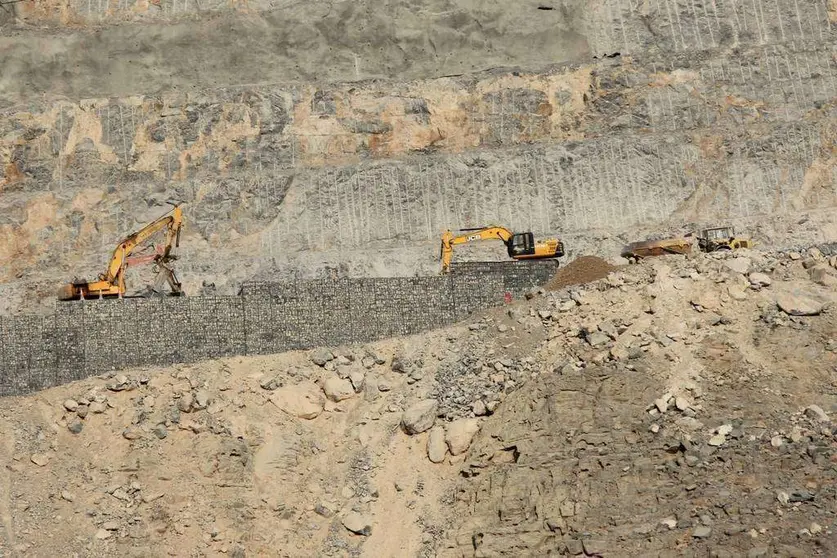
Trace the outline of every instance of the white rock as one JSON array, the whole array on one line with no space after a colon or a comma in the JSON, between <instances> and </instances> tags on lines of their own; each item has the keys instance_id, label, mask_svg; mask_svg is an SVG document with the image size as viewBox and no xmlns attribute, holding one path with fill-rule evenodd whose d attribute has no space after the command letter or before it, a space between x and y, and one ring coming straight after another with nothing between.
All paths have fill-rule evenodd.
<instances>
[{"instance_id":1,"label":"white rock","mask_svg":"<svg viewBox=\"0 0 837 558\"><path fill-rule=\"evenodd\" d=\"M822 528L818 523L814 522L810 524L809 531L812 535L820 534L818 533L822 532Z\"/></svg>"},{"instance_id":2,"label":"white rock","mask_svg":"<svg viewBox=\"0 0 837 558\"><path fill-rule=\"evenodd\" d=\"M369 536L372 531L372 522L370 518L355 512L350 512L343 518L342 523L346 529L358 535Z\"/></svg>"},{"instance_id":3,"label":"white rock","mask_svg":"<svg viewBox=\"0 0 837 558\"><path fill-rule=\"evenodd\" d=\"M790 315L795 316L809 316L819 314L823 309L823 303L806 296L787 293L778 293L775 298L777 304L781 310Z\"/></svg>"},{"instance_id":4,"label":"white rock","mask_svg":"<svg viewBox=\"0 0 837 558\"><path fill-rule=\"evenodd\" d=\"M75 400L71 399L68 399L63 402L64 407L67 411L74 412L77 410L79 405Z\"/></svg>"},{"instance_id":5,"label":"white rock","mask_svg":"<svg viewBox=\"0 0 837 558\"><path fill-rule=\"evenodd\" d=\"M724 424L717 428L717 433L722 436L726 436L730 434L733 430L733 426L730 424Z\"/></svg>"},{"instance_id":6,"label":"white rock","mask_svg":"<svg viewBox=\"0 0 837 558\"><path fill-rule=\"evenodd\" d=\"M664 413L667 411L668 407L668 399L666 398L657 398L654 403L656 407L659 411L660 413Z\"/></svg>"},{"instance_id":7,"label":"white rock","mask_svg":"<svg viewBox=\"0 0 837 558\"><path fill-rule=\"evenodd\" d=\"M443 427L438 425L430 429L427 445L427 454L431 462L436 463L441 463L444 459L448 449L445 440L445 431Z\"/></svg>"},{"instance_id":8,"label":"white rock","mask_svg":"<svg viewBox=\"0 0 837 558\"><path fill-rule=\"evenodd\" d=\"M95 538L99 540L105 540L111 537L112 535L110 532L104 529L100 529L95 533Z\"/></svg>"},{"instance_id":9,"label":"white rock","mask_svg":"<svg viewBox=\"0 0 837 558\"><path fill-rule=\"evenodd\" d=\"M323 389L327 397L331 400L337 402L347 399L355 395L355 391L354 388L349 380L345 380L335 376L331 376L323 383Z\"/></svg>"},{"instance_id":10,"label":"white rock","mask_svg":"<svg viewBox=\"0 0 837 558\"><path fill-rule=\"evenodd\" d=\"M487 410L485 404L482 400L476 400L472 406L472 410L475 416L482 416L486 414Z\"/></svg>"},{"instance_id":11,"label":"white rock","mask_svg":"<svg viewBox=\"0 0 837 558\"><path fill-rule=\"evenodd\" d=\"M690 402L683 397L678 396L675 400L675 406L679 411L683 411L687 410L690 406Z\"/></svg>"},{"instance_id":12,"label":"white rock","mask_svg":"<svg viewBox=\"0 0 837 558\"><path fill-rule=\"evenodd\" d=\"M777 448L783 445L784 441L782 437L783 436L774 436L771 440L771 444L773 447L777 447Z\"/></svg>"},{"instance_id":13,"label":"white rock","mask_svg":"<svg viewBox=\"0 0 837 558\"><path fill-rule=\"evenodd\" d=\"M405 430L409 434L417 434L429 430L433 425L435 421L438 404L436 400L432 399L428 399L420 401L409 408L402 414L402 424Z\"/></svg>"},{"instance_id":14,"label":"white rock","mask_svg":"<svg viewBox=\"0 0 837 558\"><path fill-rule=\"evenodd\" d=\"M675 528L677 524L677 520L674 518L666 518L660 521L661 524L666 526L667 528L671 530Z\"/></svg>"},{"instance_id":15,"label":"white rock","mask_svg":"<svg viewBox=\"0 0 837 558\"><path fill-rule=\"evenodd\" d=\"M464 418L453 421L446 429L446 441L451 454L455 456L465 452L468 448L474 436L479 431L479 423L477 419L471 418Z\"/></svg>"},{"instance_id":16,"label":"white rock","mask_svg":"<svg viewBox=\"0 0 837 558\"><path fill-rule=\"evenodd\" d=\"M724 263L726 267L734 272L742 274L746 274L749 270L752 263L749 258L742 257L738 257L730 260L725 261Z\"/></svg>"},{"instance_id":17,"label":"white rock","mask_svg":"<svg viewBox=\"0 0 837 558\"><path fill-rule=\"evenodd\" d=\"M772 284L772 279L767 275L763 273L758 272L754 272L749 274L749 280L751 284L759 286L768 286Z\"/></svg>"},{"instance_id":18,"label":"white rock","mask_svg":"<svg viewBox=\"0 0 837 558\"><path fill-rule=\"evenodd\" d=\"M726 441L726 437L720 434L716 434L711 437L707 443L711 446L719 446L723 445Z\"/></svg>"},{"instance_id":19,"label":"white rock","mask_svg":"<svg viewBox=\"0 0 837 558\"><path fill-rule=\"evenodd\" d=\"M105 412L108 406L104 403L95 401L90 404L89 409L90 412L96 414L100 414Z\"/></svg>"},{"instance_id":20,"label":"white rock","mask_svg":"<svg viewBox=\"0 0 837 558\"><path fill-rule=\"evenodd\" d=\"M324 408L325 400L321 392L317 386L310 382L303 382L296 385L287 385L275 391L270 398L273 403L281 410L293 416L310 420L315 418L320 415Z\"/></svg>"},{"instance_id":21,"label":"white rock","mask_svg":"<svg viewBox=\"0 0 837 558\"><path fill-rule=\"evenodd\" d=\"M46 466L50 460L49 456L43 454L37 453L31 455L30 460L36 465L40 467Z\"/></svg>"}]
</instances>

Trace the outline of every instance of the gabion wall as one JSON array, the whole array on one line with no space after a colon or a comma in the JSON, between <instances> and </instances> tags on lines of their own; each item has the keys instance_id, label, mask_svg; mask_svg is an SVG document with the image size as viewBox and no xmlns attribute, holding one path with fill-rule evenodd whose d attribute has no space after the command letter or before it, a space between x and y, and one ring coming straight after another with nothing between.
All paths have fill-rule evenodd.
<instances>
[{"instance_id":1,"label":"gabion wall","mask_svg":"<svg viewBox=\"0 0 837 558\"><path fill-rule=\"evenodd\" d=\"M150 299L94 300L58 304L53 316L14 316L0 319L0 396L19 395L114 370L143 365L167 365L235 355L266 354L298 349L364 342L395 336L412 334L460 321L475 311L502 304L508 294L515 298L548 280L556 270L557 262L462 263L452 266L452 273L445 276L350 279L346 278L299 281L287 283L250 283L243 286L240 296Z\"/></svg>"}]
</instances>

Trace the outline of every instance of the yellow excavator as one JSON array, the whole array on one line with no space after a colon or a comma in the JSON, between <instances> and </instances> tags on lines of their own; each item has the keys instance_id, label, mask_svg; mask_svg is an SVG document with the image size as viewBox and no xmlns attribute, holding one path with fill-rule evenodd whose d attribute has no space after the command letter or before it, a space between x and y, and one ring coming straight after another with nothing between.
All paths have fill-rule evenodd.
<instances>
[{"instance_id":1,"label":"yellow excavator","mask_svg":"<svg viewBox=\"0 0 837 558\"><path fill-rule=\"evenodd\" d=\"M466 234L456 235L449 230L444 232L441 239L442 273L450 272L450 266L454 245L483 240L493 240L498 239L504 242L508 251L508 256L516 260L555 258L564 256L564 245L559 239L548 239L535 242L533 232L514 233L504 227L496 226L463 229L459 231Z\"/></svg>"},{"instance_id":2,"label":"yellow excavator","mask_svg":"<svg viewBox=\"0 0 837 558\"><path fill-rule=\"evenodd\" d=\"M81 300L94 297L102 298L121 297L126 294L125 272L128 267L154 262L154 272L169 282L172 297L183 295L181 284L177 278L171 263L177 257L172 253L172 249L179 246L180 232L182 225L182 211L178 204L171 204L175 207L166 214L120 241L113 253L106 272L101 274L96 282L75 281L61 288L58 295L59 300ZM153 235L165 230L165 244L156 247L153 254L131 257L134 252L138 251Z\"/></svg>"}]
</instances>

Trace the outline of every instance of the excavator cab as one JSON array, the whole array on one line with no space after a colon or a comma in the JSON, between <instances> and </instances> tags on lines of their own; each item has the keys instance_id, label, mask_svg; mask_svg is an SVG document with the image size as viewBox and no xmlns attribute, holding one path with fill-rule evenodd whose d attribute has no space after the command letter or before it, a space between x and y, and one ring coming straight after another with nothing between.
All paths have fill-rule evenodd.
<instances>
[{"instance_id":1,"label":"excavator cab","mask_svg":"<svg viewBox=\"0 0 837 558\"><path fill-rule=\"evenodd\" d=\"M534 255L535 253L535 242L533 232L525 232L523 233L517 233L512 236L507 243L508 253L511 258L516 258L521 256Z\"/></svg>"}]
</instances>

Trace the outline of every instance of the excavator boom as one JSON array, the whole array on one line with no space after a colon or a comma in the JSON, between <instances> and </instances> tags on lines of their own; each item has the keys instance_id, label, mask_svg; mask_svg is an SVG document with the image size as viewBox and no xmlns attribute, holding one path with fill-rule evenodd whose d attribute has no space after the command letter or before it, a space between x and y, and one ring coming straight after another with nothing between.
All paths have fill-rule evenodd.
<instances>
[{"instance_id":1,"label":"excavator boom","mask_svg":"<svg viewBox=\"0 0 837 558\"><path fill-rule=\"evenodd\" d=\"M106 271L100 275L98 281L86 282L74 282L66 285L59 291L58 298L62 300L75 300L90 297L105 297L122 296L126 293L125 280L125 269L130 265L136 265L154 261L158 268L165 271L174 294L180 295L180 284L168 262L176 258L170 251L179 245L179 240L182 223L182 209L176 204L171 211L120 241L114 250ZM133 252L160 231L165 231L165 245L153 257L145 256L130 258Z\"/></svg>"},{"instance_id":2,"label":"excavator boom","mask_svg":"<svg viewBox=\"0 0 837 558\"><path fill-rule=\"evenodd\" d=\"M465 234L456 235L449 230L444 232L441 239L442 273L449 272L453 251L453 246L476 241L487 240L501 240L506 245L509 256L515 260L553 258L564 256L563 242L556 239L548 239L543 241L535 242L532 232L514 233L505 227L497 226L490 226L486 227L460 230Z\"/></svg>"}]
</instances>

